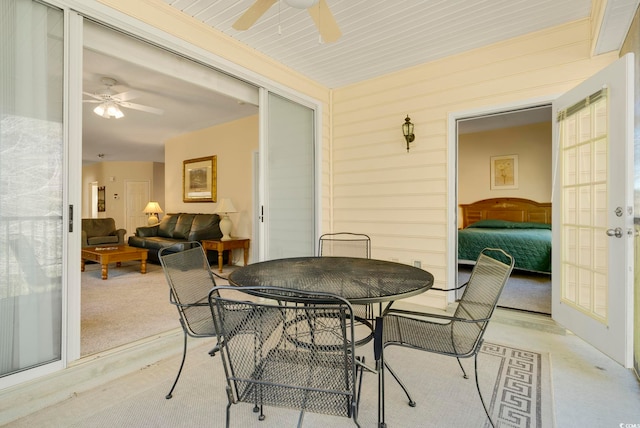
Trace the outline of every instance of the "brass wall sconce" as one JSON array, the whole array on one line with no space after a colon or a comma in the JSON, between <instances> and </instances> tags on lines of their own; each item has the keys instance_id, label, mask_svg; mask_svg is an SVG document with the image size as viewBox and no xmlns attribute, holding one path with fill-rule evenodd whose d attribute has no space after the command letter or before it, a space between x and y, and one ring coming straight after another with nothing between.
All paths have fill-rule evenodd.
<instances>
[{"instance_id":1,"label":"brass wall sconce","mask_svg":"<svg viewBox=\"0 0 640 428\"><path fill-rule=\"evenodd\" d=\"M414 141L415 140L414 129L414 125L410 120L409 116L407 115L405 119L405 123L403 123L402 128L404 137L405 137L407 145L407 152L409 152L410 147L410 143Z\"/></svg>"}]
</instances>

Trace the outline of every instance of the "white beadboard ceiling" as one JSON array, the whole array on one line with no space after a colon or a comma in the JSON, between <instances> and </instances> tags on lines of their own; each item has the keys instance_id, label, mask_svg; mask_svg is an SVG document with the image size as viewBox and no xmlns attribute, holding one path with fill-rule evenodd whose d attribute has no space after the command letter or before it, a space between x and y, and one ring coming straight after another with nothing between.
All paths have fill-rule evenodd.
<instances>
[{"instance_id":1,"label":"white beadboard ceiling","mask_svg":"<svg viewBox=\"0 0 640 428\"><path fill-rule=\"evenodd\" d=\"M321 43L313 21L306 10L289 7L284 0L277 1L248 31L238 31L232 28L233 24L255 0L162 0L169 5L249 46L330 88L337 88L539 30L588 17L591 11L592 0L326 0L342 32L342 37L335 43ZM604 43L602 49L618 49L638 3L637 0L608 0L606 25L623 33Z\"/></svg>"},{"instance_id":2,"label":"white beadboard ceiling","mask_svg":"<svg viewBox=\"0 0 640 428\"><path fill-rule=\"evenodd\" d=\"M161 0L172 7L217 29L318 82L330 88L340 87L545 28L587 17L591 14L591 0L326 0L343 34L339 41L329 44L320 43L317 30L307 11L291 8L280 0L247 31L235 31L231 25L252 4L253 0ZM113 44L123 35L113 32L105 38L91 40L85 30L84 90L93 93L101 90L100 78L106 76L118 80L117 92L133 90L143 94L133 102L164 109L163 116L125 109L125 118L107 120L92 114L94 104L86 103L83 107L83 159L85 163L100 161L147 161L164 162L164 145L167 138L258 113L254 103L237 103L241 98L216 92L197 86L149 60L130 61L131 55L147 58L138 50L140 43L132 39ZM596 54L619 49L640 0L607 0ZM488 125L475 122L462 125L468 133L483 129Z\"/></svg>"}]
</instances>

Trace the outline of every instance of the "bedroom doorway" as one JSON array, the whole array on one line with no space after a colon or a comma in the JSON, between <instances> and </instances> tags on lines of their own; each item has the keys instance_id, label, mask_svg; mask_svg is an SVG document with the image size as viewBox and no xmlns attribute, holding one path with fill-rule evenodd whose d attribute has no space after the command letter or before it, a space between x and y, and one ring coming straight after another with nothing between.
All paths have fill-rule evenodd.
<instances>
[{"instance_id":1,"label":"bedroom doorway","mask_svg":"<svg viewBox=\"0 0 640 428\"><path fill-rule=\"evenodd\" d=\"M466 239L459 243L458 234L466 225L460 205L465 204L474 204L480 201L495 200L496 209L482 210L482 218L509 222L495 226L519 227L519 222L527 223L531 220L545 222L536 217L536 207L510 208L504 202L515 198L534 203L550 204L552 188L552 121L551 104L547 102L529 106L474 114L455 119L457 150L456 205L458 209L455 243L463 247L456 247L456 253L460 256L454 273L457 284L462 284L469 278L475 257ZM549 228L541 231L542 246L530 262L516 268L505 288L499 303L500 307L516 310L551 315L551 232ZM508 234L504 239L516 239L514 245L522 246L520 239L529 239L524 231L517 229L495 231ZM533 236L526 246L537 246L538 236ZM482 228L482 232L491 236L491 230Z\"/></svg>"}]
</instances>

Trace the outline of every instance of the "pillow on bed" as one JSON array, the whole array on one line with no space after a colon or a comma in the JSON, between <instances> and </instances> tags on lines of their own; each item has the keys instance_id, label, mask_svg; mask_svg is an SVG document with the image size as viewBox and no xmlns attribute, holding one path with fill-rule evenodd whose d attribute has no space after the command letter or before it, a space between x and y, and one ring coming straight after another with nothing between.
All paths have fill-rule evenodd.
<instances>
[{"instance_id":1,"label":"pillow on bed","mask_svg":"<svg viewBox=\"0 0 640 428\"><path fill-rule=\"evenodd\" d=\"M485 220L481 220L472 224L467 227L470 228L489 228L512 229L551 229L551 225L549 224L529 222L515 222L503 220L495 219L489 219Z\"/></svg>"}]
</instances>

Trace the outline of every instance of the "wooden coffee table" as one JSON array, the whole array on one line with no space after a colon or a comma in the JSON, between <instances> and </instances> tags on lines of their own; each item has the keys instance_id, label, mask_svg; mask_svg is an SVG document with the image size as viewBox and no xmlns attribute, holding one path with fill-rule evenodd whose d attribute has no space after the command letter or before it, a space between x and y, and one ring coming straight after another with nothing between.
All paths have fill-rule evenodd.
<instances>
[{"instance_id":1,"label":"wooden coffee table","mask_svg":"<svg viewBox=\"0 0 640 428\"><path fill-rule=\"evenodd\" d=\"M243 249L244 263L246 267L248 260L248 251L250 244L250 238L232 238L228 240L202 240L202 246L204 250L216 250L218 253L218 264L219 272L223 273L223 252L227 250L239 249ZM232 258L231 251L229 255L228 263L231 264Z\"/></svg>"},{"instance_id":2,"label":"wooden coffee table","mask_svg":"<svg viewBox=\"0 0 640 428\"><path fill-rule=\"evenodd\" d=\"M108 278L108 263L115 263L118 268L123 261L133 261L140 260L141 264L140 274L145 274L147 262L148 250L135 247L131 247L127 245L115 246L105 246L89 247L82 248L81 257L81 271L85 272L85 261L92 261L100 263L102 268L102 279L105 280Z\"/></svg>"}]
</instances>

